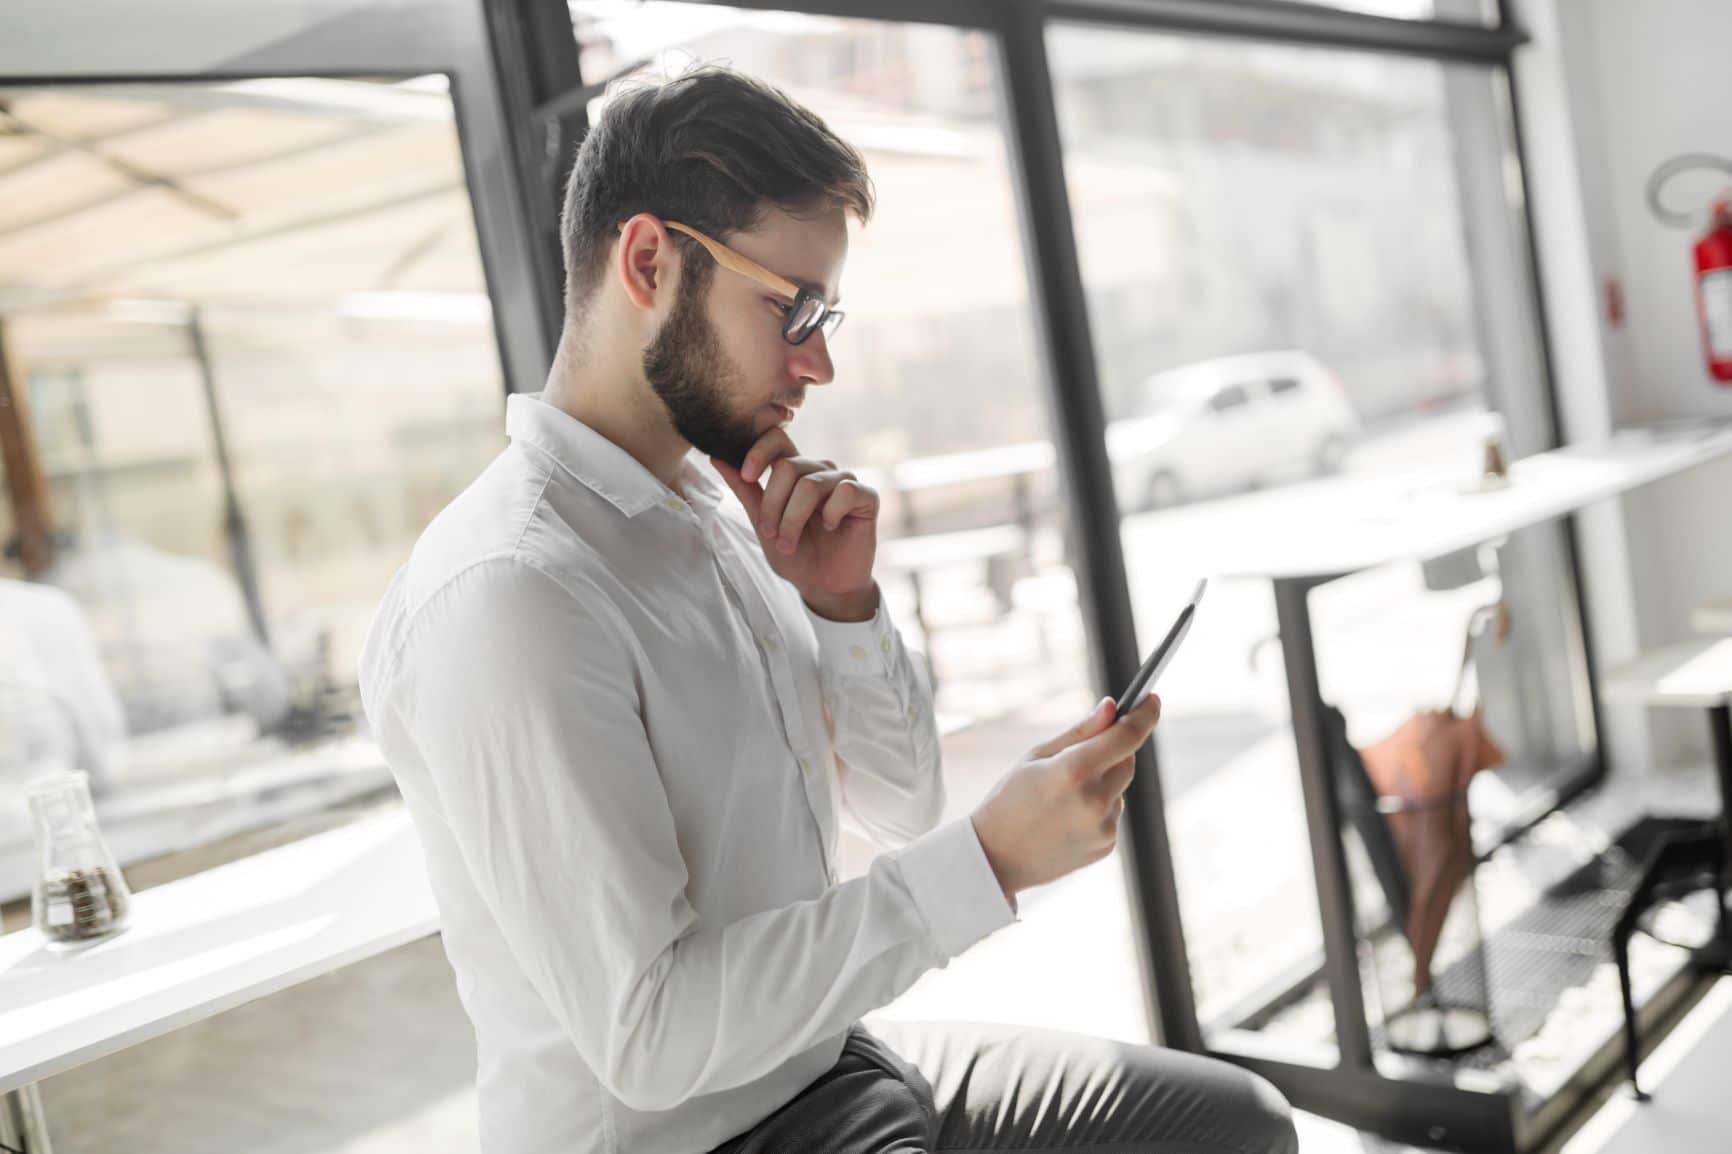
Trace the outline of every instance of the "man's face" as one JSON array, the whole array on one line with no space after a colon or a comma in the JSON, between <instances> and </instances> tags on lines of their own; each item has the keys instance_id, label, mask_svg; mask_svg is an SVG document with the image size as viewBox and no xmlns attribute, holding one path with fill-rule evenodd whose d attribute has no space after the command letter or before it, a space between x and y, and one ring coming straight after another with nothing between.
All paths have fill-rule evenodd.
<instances>
[{"instance_id":1,"label":"man's face","mask_svg":"<svg viewBox=\"0 0 1732 1154\"><path fill-rule=\"evenodd\" d=\"M674 307L642 356L643 371L681 436L694 447L737 468L760 437L788 417L771 406L799 407L809 384L826 384L834 377L825 335L819 330L796 347L783 341L781 305L789 303L758 282L716 265L704 287L695 292L693 279L683 276ZM847 246L845 217L839 208L805 219L771 207L757 229L716 238L782 277L810 286L834 304ZM701 252L687 259L709 261Z\"/></svg>"}]
</instances>

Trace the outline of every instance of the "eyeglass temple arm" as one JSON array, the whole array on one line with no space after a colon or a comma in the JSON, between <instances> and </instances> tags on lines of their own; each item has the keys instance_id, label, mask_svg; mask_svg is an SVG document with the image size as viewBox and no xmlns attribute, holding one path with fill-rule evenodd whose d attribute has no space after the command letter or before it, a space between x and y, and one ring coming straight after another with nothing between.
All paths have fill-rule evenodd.
<instances>
[{"instance_id":1,"label":"eyeglass temple arm","mask_svg":"<svg viewBox=\"0 0 1732 1154\"><path fill-rule=\"evenodd\" d=\"M791 301L799 296L800 290L798 285L764 268L755 262L696 230L676 221L664 221L665 226L683 233L698 241L719 264L769 287L785 296ZM618 222L615 230L623 232L626 222Z\"/></svg>"}]
</instances>

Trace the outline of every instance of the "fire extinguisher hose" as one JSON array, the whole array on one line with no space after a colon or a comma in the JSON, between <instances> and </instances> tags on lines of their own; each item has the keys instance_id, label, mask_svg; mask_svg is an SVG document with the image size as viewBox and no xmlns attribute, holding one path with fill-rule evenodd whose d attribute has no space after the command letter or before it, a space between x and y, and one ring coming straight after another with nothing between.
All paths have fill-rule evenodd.
<instances>
[{"instance_id":1,"label":"fire extinguisher hose","mask_svg":"<svg viewBox=\"0 0 1732 1154\"><path fill-rule=\"evenodd\" d=\"M1648 180L1646 194L1648 208L1655 218L1672 227L1688 228L1697 222L1694 214L1669 209L1662 203L1661 193L1665 184L1675 177L1687 171L1704 170L1716 170L1732 175L1732 159L1708 153L1687 153L1671 158L1657 167Z\"/></svg>"}]
</instances>

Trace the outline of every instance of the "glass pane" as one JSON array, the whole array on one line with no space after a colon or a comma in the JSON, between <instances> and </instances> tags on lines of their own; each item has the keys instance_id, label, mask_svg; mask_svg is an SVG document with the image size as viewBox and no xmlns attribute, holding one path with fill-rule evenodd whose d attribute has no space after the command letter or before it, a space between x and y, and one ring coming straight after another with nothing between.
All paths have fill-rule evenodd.
<instances>
[{"instance_id":1,"label":"glass pane","mask_svg":"<svg viewBox=\"0 0 1732 1154\"><path fill-rule=\"evenodd\" d=\"M1496 27L1499 22L1497 0L1282 0L1288 2L1332 8L1379 16L1424 21L1433 20Z\"/></svg>"},{"instance_id":2,"label":"glass pane","mask_svg":"<svg viewBox=\"0 0 1732 1154\"><path fill-rule=\"evenodd\" d=\"M1063 556L1053 447L1002 120L1004 102L990 38L950 29L674 4L576 3L572 7L586 77L606 77L642 59L651 75L672 75L692 63L719 59L782 88L865 154L877 190L877 214L865 228L852 227L841 292L848 319L832 348L836 383L813 391L790 431L802 452L831 458L872 478L885 499L877 573L897 624L934 671L951 817L969 813L1028 747L1064 729L1093 704L1074 579ZM1146 1041L1147 1020L1117 855L1020 899L1023 921L929 974L884 1014L914 1018L941 1016L1021 1022ZM845 873L860 874L879 848L851 830L844 851ZM967 270L968 290L956 292L958 270Z\"/></svg>"},{"instance_id":3,"label":"glass pane","mask_svg":"<svg viewBox=\"0 0 1732 1154\"><path fill-rule=\"evenodd\" d=\"M99 819L123 862L390 791L391 775L358 724L354 660L377 599L425 524L502 446L503 383L446 82L438 76L409 80L274 79L247 82L17 88L0 92L15 131L0 139L0 331L37 455L51 515L52 564L27 575L14 555L0 581L0 637L36 671L14 679L0 712L0 810L13 817L19 780L55 759L85 763L97 785ZM18 838L0 833L0 898L28 890ZM102 736L97 753L78 753L67 719ZM89 662L55 664L52 654L89 649ZM13 540L10 500L0 525Z\"/></svg>"},{"instance_id":4,"label":"glass pane","mask_svg":"<svg viewBox=\"0 0 1732 1154\"><path fill-rule=\"evenodd\" d=\"M1048 33L1070 195L1099 365L1126 560L1142 645L1159 640L1194 580L1225 555L1248 556L1282 534L1283 494L1333 494L1338 502L1414 499L1408 515L1423 517L1427 491L1477 483L1490 433L1525 454L1549 439L1530 285L1500 253L1524 251L1507 190L1501 79L1491 72L1394 57L1059 25ZM1205 1029L1262 1028L1316 1043L1332 1035L1331 1007L1315 980L1322 944L1272 585L1263 577L1213 582L1190 640L1162 682L1166 709L1157 739L1194 983ZM1309 600L1323 696L1347 715L1350 739L1360 747L1385 737L1416 711L1449 703L1473 610L1502 596L1517 624L1506 645L1477 647L1486 721L1510 763L1474 781L1475 832L1487 845L1559 786L1586 773L1592 732L1573 672L1581 667L1570 573L1555 522L1441 565L1386 565L1320 587ZM1228 515L1263 516L1264 531L1227 535L1218 527Z\"/></svg>"}]
</instances>

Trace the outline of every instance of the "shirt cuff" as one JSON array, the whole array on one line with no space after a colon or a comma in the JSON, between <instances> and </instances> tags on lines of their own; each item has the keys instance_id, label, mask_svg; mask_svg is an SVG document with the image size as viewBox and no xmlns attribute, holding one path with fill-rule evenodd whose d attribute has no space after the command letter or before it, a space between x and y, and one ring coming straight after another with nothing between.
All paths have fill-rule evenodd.
<instances>
[{"instance_id":1,"label":"shirt cuff","mask_svg":"<svg viewBox=\"0 0 1732 1154\"><path fill-rule=\"evenodd\" d=\"M830 670L844 675L863 676L888 674L897 643L896 630L881 593L874 617L862 622L838 622L820 615L808 606L804 607L818 639L821 663Z\"/></svg>"},{"instance_id":2,"label":"shirt cuff","mask_svg":"<svg viewBox=\"0 0 1732 1154\"><path fill-rule=\"evenodd\" d=\"M939 950L947 957L957 956L989 934L1016 921L1016 913L993 872L970 819L966 814L933 830L892 853Z\"/></svg>"}]
</instances>

